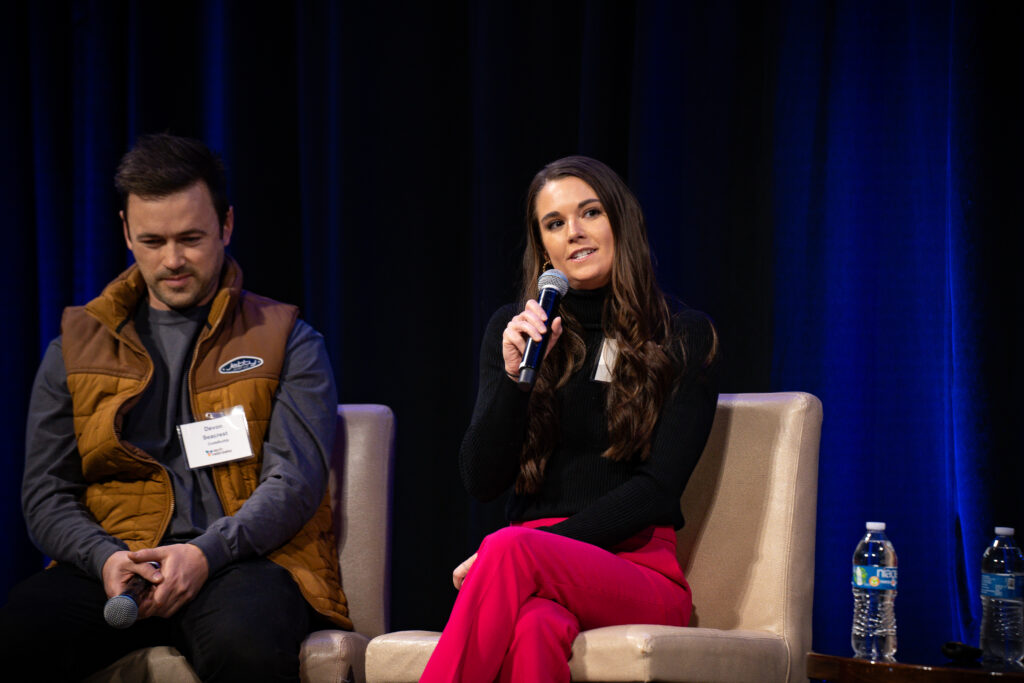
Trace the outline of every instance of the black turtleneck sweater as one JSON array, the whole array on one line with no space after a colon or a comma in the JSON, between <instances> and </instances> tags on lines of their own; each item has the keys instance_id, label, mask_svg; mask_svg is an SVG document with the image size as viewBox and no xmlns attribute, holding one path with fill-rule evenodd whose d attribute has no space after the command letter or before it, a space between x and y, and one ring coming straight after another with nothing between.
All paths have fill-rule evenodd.
<instances>
[{"instance_id":1,"label":"black turtleneck sweater","mask_svg":"<svg viewBox=\"0 0 1024 683\"><path fill-rule=\"evenodd\" d=\"M534 495L511 494L507 510L508 521L525 521L553 517L568 517L546 530L609 549L651 525L670 525L677 529L684 525L679 503L682 492L702 452L713 420L717 399L713 370L701 367L713 343L712 325L704 314L689 308L673 316L673 330L683 341L689 361L664 404L652 438L651 454L646 461L616 462L600 456L608 446L606 407L608 384L593 379L603 340L602 311L608 288L591 291L570 290L561 303L582 324L587 359L556 394L560 434L554 450L547 463L541 489ZM505 374L500 339L510 319L520 312L516 305L507 305L493 315L484 334L480 356L480 381L473 417L462 444L460 459L461 475L469 493L482 501L493 500L515 482L526 432L529 397Z\"/></svg>"}]
</instances>

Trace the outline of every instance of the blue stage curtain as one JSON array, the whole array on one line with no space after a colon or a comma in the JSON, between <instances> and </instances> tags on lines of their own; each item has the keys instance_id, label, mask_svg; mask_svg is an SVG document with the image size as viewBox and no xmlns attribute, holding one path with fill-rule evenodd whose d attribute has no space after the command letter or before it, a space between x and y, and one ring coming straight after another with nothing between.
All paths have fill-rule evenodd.
<instances>
[{"instance_id":1,"label":"blue stage curtain","mask_svg":"<svg viewBox=\"0 0 1024 683\"><path fill-rule=\"evenodd\" d=\"M902 656L936 659L936 646L949 639L977 643L980 608L978 592L980 556L996 524L1020 525L1022 468L1018 430L1009 414L1020 373L1014 341L1018 341L1020 280L1010 279L1019 255L1020 233L994 239L1002 224L1015 224L1018 207L1021 97L1010 84L1021 82L1022 53L1006 26L1019 26L1021 8L1005 4L821 5L784 12L776 91L774 150L775 325L772 384L806 388L821 397L827 410L821 452L815 614L815 648L841 653L848 644L848 598L849 554L865 519L886 520L901 563L897 608Z\"/></svg>"},{"instance_id":2,"label":"blue stage curtain","mask_svg":"<svg viewBox=\"0 0 1024 683\"><path fill-rule=\"evenodd\" d=\"M6 139L0 194L5 230L3 375L7 383L0 414L0 591L43 562L28 540L18 505L26 400L41 352L58 331L61 307L85 302L128 263L111 179L118 159L140 133L166 131L203 138L225 157L237 225L231 248L252 291L300 304L305 318L325 335L344 402L383 402L396 409L399 434L394 518L393 627L440 629L454 598L449 573L502 518L501 503L473 504L462 490L454 460L473 404L479 338L492 311L516 295L525 187L542 164L572 152L600 157L624 175L645 206L660 282L671 295L714 316L722 336L725 392L807 390L824 400L815 584L815 649L849 654L850 555L867 519L886 521L900 557L899 658L935 661L944 640L977 641L980 557L995 524L1015 525L1024 541L1024 463L1015 396L1021 378L1020 208L1024 58L1018 35L1024 10L1015 2L675 2L379 3L315 0L266 6L237 1L127 2L67 1L12 4L0 25L0 115Z\"/></svg>"}]
</instances>

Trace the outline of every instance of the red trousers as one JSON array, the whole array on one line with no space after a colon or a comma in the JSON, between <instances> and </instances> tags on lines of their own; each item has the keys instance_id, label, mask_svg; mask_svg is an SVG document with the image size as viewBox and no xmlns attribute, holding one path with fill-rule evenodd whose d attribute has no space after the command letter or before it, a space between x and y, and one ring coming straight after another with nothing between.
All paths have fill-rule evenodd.
<instances>
[{"instance_id":1,"label":"red trousers","mask_svg":"<svg viewBox=\"0 0 1024 683\"><path fill-rule=\"evenodd\" d=\"M570 681L568 661L574 639L581 630L632 623L686 626L690 618L692 602L689 588L676 559L676 536L670 527L653 527L608 552L593 545L529 527L549 525L560 520L547 519L505 528L483 539L476 560L465 579L442 636L420 680L430 683L509 681Z\"/></svg>"}]
</instances>

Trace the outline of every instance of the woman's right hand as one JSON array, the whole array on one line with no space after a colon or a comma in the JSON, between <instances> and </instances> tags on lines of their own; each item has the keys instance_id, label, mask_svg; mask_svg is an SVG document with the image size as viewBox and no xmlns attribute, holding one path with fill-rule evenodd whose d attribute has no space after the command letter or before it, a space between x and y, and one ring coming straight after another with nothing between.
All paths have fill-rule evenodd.
<instances>
[{"instance_id":1,"label":"woman's right hand","mask_svg":"<svg viewBox=\"0 0 1024 683\"><path fill-rule=\"evenodd\" d=\"M528 337L540 342L543 334L547 329L547 317L542 307L534 300L530 300L523 311L510 320L502 335L502 351L505 372L512 378L518 377L520 364L524 355ZM546 349L545 356L553 348L562 332L562 322L561 317L556 317L551 323L551 335Z\"/></svg>"}]
</instances>

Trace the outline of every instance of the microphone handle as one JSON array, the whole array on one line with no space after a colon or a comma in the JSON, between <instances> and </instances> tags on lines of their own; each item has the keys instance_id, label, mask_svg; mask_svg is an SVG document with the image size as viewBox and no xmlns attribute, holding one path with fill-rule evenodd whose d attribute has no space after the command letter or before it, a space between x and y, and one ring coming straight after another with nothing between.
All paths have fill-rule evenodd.
<instances>
[{"instance_id":1,"label":"microphone handle","mask_svg":"<svg viewBox=\"0 0 1024 683\"><path fill-rule=\"evenodd\" d=\"M551 333L551 323L556 316L561 296L557 289L550 287L546 287L538 294L538 302L547 316L547 329L543 334L540 343L528 337L523 357L519 367L519 376L517 381L518 387L524 391L531 390L536 380Z\"/></svg>"},{"instance_id":2,"label":"microphone handle","mask_svg":"<svg viewBox=\"0 0 1024 683\"><path fill-rule=\"evenodd\" d=\"M133 574L127 582L122 593L108 599L104 606L104 619L112 627L121 629L129 627L136 622L138 611L138 603L143 595L151 589L153 584L139 574ZM159 562L149 562L154 566L159 568Z\"/></svg>"},{"instance_id":3,"label":"microphone handle","mask_svg":"<svg viewBox=\"0 0 1024 683\"><path fill-rule=\"evenodd\" d=\"M137 602L142 596L152 585L147 579L138 574L134 574L129 580L122 594L123 595L128 595Z\"/></svg>"}]
</instances>

